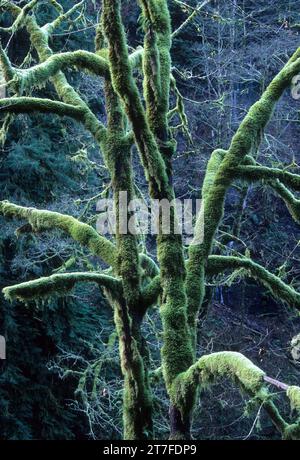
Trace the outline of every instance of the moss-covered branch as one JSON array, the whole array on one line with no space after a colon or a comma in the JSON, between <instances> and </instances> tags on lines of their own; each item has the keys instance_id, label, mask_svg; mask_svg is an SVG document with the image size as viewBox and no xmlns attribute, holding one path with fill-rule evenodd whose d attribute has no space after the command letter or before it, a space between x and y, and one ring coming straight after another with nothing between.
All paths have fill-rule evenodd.
<instances>
[{"instance_id":1,"label":"moss-covered branch","mask_svg":"<svg viewBox=\"0 0 300 460\"><path fill-rule=\"evenodd\" d=\"M238 166L235 171L236 176L250 182L261 180L271 181L277 179L285 185L292 188L297 191L300 191L300 175L296 174L277 168L273 168L262 166Z\"/></svg>"},{"instance_id":2,"label":"moss-covered branch","mask_svg":"<svg viewBox=\"0 0 300 460\"><path fill-rule=\"evenodd\" d=\"M162 142L166 142L168 134L168 125L167 116L169 109L169 101L171 70L170 47L171 49L171 22L166 0L139 0L142 9L144 20L144 27L145 31L143 64L144 72L144 94L147 106L147 120L155 136Z\"/></svg>"},{"instance_id":3,"label":"moss-covered branch","mask_svg":"<svg viewBox=\"0 0 300 460\"><path fill-rule=\"evenodd\" d=\"M176 38L196 17L200 11L204 6L210 2L210 0L204 0L204 1L198 4L194 10L187 18L177 29L173 31L172 35L172 39Z\"/></svg>"},{"instance_id":4,"label":"moss-covered branch","mask_svg":"<svg viewBox=\"0 0 300 460\"><path fill-rule=\"evenodd\" d=\"M27 14L34 9L38 2L38 0L32 0L26 4L23 8L21 8L11 2L4 0L2 0L0 4L0 8L13 14L16 18L12 25L8 27L1 27L0 30L2 32L9 32L13 33L24 24Z\"/></svg>"},{"instance_id":5,"label":"moss-covered branch","mask_svg":"<svg viewBox=\"0 0 300 460\"><path fill-rule=\"evenodd\" d=\"M129 119L132 123L135 138L143 163L149 183L151 199L165 198L172 201L174 192L168 177L165 164L152 131L149 126L138 90L132 74L132 70L129 60L124 28L121 19L119 0L104 0L103 22L105 34L109 45L109 60L113 86L123 102ZM159 235L157 241L163 293L160 311L164 330L164 344L162 350L163 371L166 382L168 388L178 373L186 369L193 362L193 352L187 325L186 308L186 297L184 289L185 273L182 244L180 236L172 233L172 229L170 235ZM164 23L165 18L156 18L160 13L159 6L163 6L161 13L165 12L166 2L158 1L153 9L154 13L152 23L160 24L160 19ZM170 61L170 56L166 56L166 66ZM166 40L170 39L167 34ZM160 29L161 35L164 32ZM151 2L151 7L155 5ZM164 97L169 97L165 93Z\"/></svg>"},{"instance_id":6,"label":"moss-covered branch","mask_svg":"<svg viewBox=\"0 0 300 460\"><path fill-rule=\"evenodd\" d=\"M120 297L122 291L122 287L120 281L113 277L97 273L89 272L75 272L71 273L55 274L48 277L44 277L12 286L6 287L2 291L6 299L10 301L17 300L24 302L26 302L43 298L48 298L54 295L65 295L73 289L76 283L85 282L95 283L111 292L113 296Z\"/></svg>"},{"instance_id":7,"label":"moss-covered branch","mask_svg":"<svg viewBox=\"0 0 300 460\"><path fill-rule=\"evenodd\" d=\"M50 36L54 31L57 28L64 22L68 20L73 14L83 6L84 6L84 0L83 0L76 4L67 11L65 13L62 8L61 6L61 13L55 20L50 23L47 23L43 28L47 33Z\"/></svg>"},{"instance_id":8,"label":"moss-covered branch","mask_svg":"<svg viewBox=\"0 0 300 460\"><path fill-rule=\"evenodd\" d=\"M257 149L261 141L261 135L273 112L275 105L293 78L300 70L300 48L284 68L278 73L269 85L259 100L251 107L232 140L229 148L224 158L219 167L215 177L213 186L205 200L205 240L203 249L207 258L209 254L215 233L222 218L225 195L234 178L235 171L243 161L246 155L253 155Z\"/></svg>"},{"instance_id":9,"label":"moss-covered branch","mask_svg":"<svg viewBox=\"0 0 300 460\"><path fill-rule=\"evenodd\" d=\"M63 102L55 101L49 99L45 99L32 97L14 97L10 98L0 99L0 113L3 112L19 114L22 113L31 113L37 111L39 112L55 114L61 116L67 116L73 118L78 121L84 123L84 119L85 111L80 107L71 105Z\"/></svg>"},{"instance_id":10,"label":"moss-covered branch","mask_svg":"<svg viewBox=\"0 0 300 460\"><path fill-rule=\"evenodd\" d=\"M50 79L53 84L60 99L65 103L80 107L81 107L84 112L84 125L88 131L90 131L98 143L102 142L106 134L106 130L102 123L98 119L85 102L76 91L68 82L63 72L61 70ZM40 61L43 62L54 54L49 46L49 37L46 31L38 25L34 15L30 16L27 16L25 22L25 26L30 37L31 42L37 53ZM15 15L16 11L10 10Z\"/></svg>"},{"instance_id":11,"label":"moss-covered branch","mask_svg":"<svg viewBox=\"0 0 300 460\"><path fill-rule=\"evenodd\" d=\"M126 112L132 124L135 137L146 173L148 179L151 183L154 190L161 190L168 182L165 166L152 133L147 122L145 113L136 83L133 78L132 71L132 67L129 58L124 29L121 18L120 7L120 1L116 0L109 1L104 0L103 5L103 27L109 46L109 63L113 85L115 90L119 95L125 107Z\"/></svg>"},{"instance_id":12,"label":"moss-covered branch","mask_svg":"<svg viewBox=\"0 0 300 460\"><path fill-rule=\"evenodd\" d=\"M209 256L207 268L207 276L213 276L222 273L227 270L235 270L244 269L246 275L248 271L250 277L251 276L266 287L274 297L285 302L292 307L300 309L300 293L285 283L277 276L268 271L266 268L248 258L244 257L226 256L213 255Z\"/></svg>"},{"instance_id":13,"label":"moss-covered branch","mask_svg":"<svg viewBox=\"0 0 300 460\"><path fill-rule=\"evenodd\" d=\"M101 143L105 137L106 131L103 125L92 112L84 100L79 95L76 91L68 82L62 71L59 71L49 79L54 85L54 86L59 97L64 103L81 108L84 114L83 121L85 127L95 138L98 143ZM7 11L17 18L22 18L22 22L18 21L18 28L20 25L24 26L29 34L31 43L38 55L40 62L44 62L54 54L49 46L49 35L46 29L39 26L34 15L23 14L21 8L14 4L8 1L2 1L0 4L0 10ZM78 56L75 58L80 60Z\"/></svg>"},{"instance_id":14,"label":"moss-covered branch","mask_svg":"<svg viewBox=\"0 0 300 460\"><path fill-rule=\"evenodd\" d=\"M265 372L252 363L248 358L238 352L218 352L203 356L185 372L179 375L173 384L171 395L174 405L179 408L183 418L185 413L190 413L191 409L195 403L195 396L198 387L206 388L221 378L230 378L244 392L249 394L251 398L255 397L256 400L262 404L275 426L285 438L298 439L300 434L298 423L289 426L283 419L275 406L271 400L265 385ZM300 387L288 387L287 395L291 403L291 407L297 407L299 411Z\"/></svg>"},{"instance_id":15,"label":"moss-covered branch","mask_svg":"<svg viewBox=\"0 0 300 460\"><path fill-rule=\"evenodd\" d=\"M8 82L13 79L14 75L15 74L11 63L7 54L2 47L1 42L0 43L0 67L2 71L5 81Z\"/></svg>"},{"instance_id":16,"label":"moss-covered branch","mask_svg":"<svg viewBox=\"0 0 300 460\"><path fill-rule=\"evenodd\" d=\"M35 87L39 87L52 77L56 75L59 71L65 70L72 66L82 70L91 72L95 75L107 78L109 75L109 70L107 61L103 58L94 53L86 51L80 50L78 51L61 53L59 54L54 54L42 63L28 69L20 70L15 70L15 72L22 88L30 90Z\"/></svg>"},{"instance_id":17,"label":"moss-covered branch","mask_svg":"<svg viewBox=\"0 0 300 460\"><path fill-rule=\"evenodd\" d=\"M93 254L101 258L104 262L113 267L115 264L115 248L113 244L103 236L99 235L93 227L79 221L73 217L55 212L24 207L13 204L7 201L0 201L0 214L6 217L15 219L26 220L31 226L33 231L40 232L55 229L59 229L67 234L82 245L89 248Z\"/></svg>"},{"instance_id":18,"label":"moss-covered branch","mask_svg":"<svg viewBox=\"0 0 300 460\"><path fill-rule=\"evenodd\" d=\"M235 176L246 181L251 182L262 180L278 194L284 201L291 215L296 222L300 224L300 199L296 198L293 194L287 187L294 189L296 191L300 191L300 175L296 174L277 168L270 168L259 165L256 165L252 163L244 166L240 166L235 169Z\"/></svg>"},{"instance_id":19,"label":"moss-covered branch","mask_svg":"<svg viewBox=\"0 0 300 460\"><path fill-rule=\"evenodd\" d=\"M187 266L187 286L189 321L192 334L195 338L196 320L204 298L205 288L205 267L207 259L211 252L215 234L223 217L225 198L227 192L235 177L235 172L238 167L243 164L245 159L254 155L260 144L263 131L271 117L275 106L284 91L289 85L293 77L300 72L300 49L299 47L289 61L275 77L264 92L261 97L250 109L232 139L230 146L221 162L218 154L211 160L213 164L208 169L209 178L205 178L203 191L204 221L202 232L204 236L203 243L191 245L189 251L189 260ZM203 217L201 214L198 219L200 225Z\"/></svg>"},{"instance_id":20,"label":"moss-covered branch","mask_svg":"<svg viewBox=\"0 0 300 460\"><path fill-rule=\"evenodd\" d=\"M283 200L285 203L290 213L294 220L298 223L300 223L300 199L296 198L285 186L278 180L274 180L276 181L269 181L268 184Z\"/></svg>"},{"instance_id":21,"label":"moss-covered branch","mask_svg":"<svg viewBox=\"0 0 300 460\"><path fill-rule=\"evenodd\" d=\"M159 297L162 293L161 283L160 276L158 275L143 289L142 294L142 303L145 310L150 306L151 306L158 302Z\"/></svg>"}]
</instances>

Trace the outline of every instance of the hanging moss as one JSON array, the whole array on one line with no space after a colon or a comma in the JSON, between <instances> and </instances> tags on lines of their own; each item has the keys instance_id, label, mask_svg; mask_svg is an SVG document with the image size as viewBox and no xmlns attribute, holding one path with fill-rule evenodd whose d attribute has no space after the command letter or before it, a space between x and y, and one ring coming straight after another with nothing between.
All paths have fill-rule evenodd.
<instances>
[{"instance_id":1,"label":"hanging moss","mask_svg":"<svg viewBox=\"0 0 300 460\"><path fill-rule=\"evenodd\" d=\"M289 386L287 390L287 395L290 401L291 407L293 409L300 413L300 387L296 386Z\"/></svg>"},{"instance_id":2,"label":"hanging moss","mask_svg":"<svg viewBox=\"0 0 300 460\"><path fill-rule=\"evenodd\" d=\"M61 53L52 55L42 63L28 69L20 70L16 70L16 77L19 81L19 85L26 90L30 90L36 87L40 87L46 83L50 78L56 75L59 71L67 69L71 67L75 67L79 69L86 70L97 76L108 77L109 75L108 63L105 59L94 53L80 50L78 51Z\"/></svg>"},{"instance_id":3,"label":"hanging moss","mask_svg":"<svg viewBox=\"0 0 300 460\"><path fill-rule=\"evenodd\" d=\"M174 382L170 393L173 404L180 409L183 417L192 410L195 402L195 397L196 391L199 386L207 386L212 384L219 378L229 378L240 386L242 390L255 394L262 388L263 382L264 372L256 366L247 358L241 354L236 352L218 352L203 356L185 372L179 375Z\"/></svg>"},{"instance_id":4,"label":"hanging moss","mask_svg":"<svg viewBox=\"0 0 300 460\"><path fill-rule=\"evenodd\" d=\"M204 240L202 244L192 245L189 251L189 260L187 266L187 288L188 304L191 332L192 336L195 336L195 319L201 307L204 297L205 275L205 267L207 259L210 254L217 229L222 219L226 193L235 177L235 171L244 161L244 159L255 154L260 144L262 133L272 114L276 103L290 83L294 75L298 74L300 69L299 49L284 68L276 75L259 100L250 109L232 139L230 146L219 165L221 151L217 151L208 167L208 176L204 181L203 196L205 196L204 223Z\"/></svg>"},{"instance_id":5,"label":"hanging moss","mask_svg":"<svg viewBox=\"0 0 300 460\"><path fill-rule=\"evenodd\" d=\"M19 300L26 303L27 301L46 298L53 296L62 296L68 294L74 287L77 282L93 282L105 287L106 289L110 290L117 296L121 294L120 283L119 281L112 277L96 273L88 272L86 273L81 272L77 273L73 273L55 274L48 277L43 277L36 280L30 281L9 287L3 288L3 294L8 301Z\"/></svg>"},{"instance_id":6,"label":"hanging moss","mask_svg":"<svg viewBox=\"0 0 300 460\"><path fill-rule=\"evenodd\" d=\"M259 165L261 166L240 166L236 168L237 176L242 178L247 181L251 182L259 180L273 181L277 179L282 183L292 188L297 191L300 191L300 175L291 173L277 168L272 168L266 167Z\"/></svg>"},{"instance_id":7,"label":"hanging moss","mask_svg":"<svg viewBox=\"0 0 300 460\"><path fill-rule=\"evenodd\" d=\"M7 217L26 220L35 232L46 231L52 229L59 229L66 233L76 241L90 249L92 253L100 257L105 262L110 265L114 266L115 262L115 249L113 244L104 237L98 234L97 231L90 226L81 222L70 216L61 214L56 212L40 210L19 206L6 201L0 201L0 213Z\"/></svg>"},{"instance_id":8,"label":"hanging moss","mask_svg":"<svg viewBox=\"0 0 300 460\"><path fill-rule=\"evenodd\" d=\"M275 298L285 302L289 305L294 307L300 310L300 294L290 286L286 284L277 276L273 274L263 267L250 259L245 257L225 256L210 256L208 260L207 273L209 275L216 275L228 270L232 270L243 268L249 272L249 276L254 278L268 289Z\"/></svg>"}]
</instances>

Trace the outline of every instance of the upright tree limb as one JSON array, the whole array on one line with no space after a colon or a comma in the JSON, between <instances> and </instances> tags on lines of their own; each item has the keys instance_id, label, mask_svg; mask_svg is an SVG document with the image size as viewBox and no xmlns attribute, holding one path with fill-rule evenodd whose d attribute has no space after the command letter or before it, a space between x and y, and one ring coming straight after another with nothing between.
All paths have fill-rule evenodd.
<instances>
[{"instance_id":1,"label":"upright tree limb","mask_svg":"<svg viewBox=\"0 0 300 460\"><path fill-rule=\"evenodd\" d=\"M250 109L232 139L230 146L213 175L213 179L208 190L204 195L204 227L203 232L204 238L203 243L191 245L189 251L189 260L187 266L187 288L189 315L189 321L192 333L195 337L196 320L204 298L205 286L205 267L206 261L211 251L215 234L223 216L224 205L226 193L235 177L235 171L243 162L248 155L253 155L259 147L262 133L270 118L276 103L293 78L300 70L300 47L285 66L274 78L261 97Z\"/></svg>"}]
</instances>

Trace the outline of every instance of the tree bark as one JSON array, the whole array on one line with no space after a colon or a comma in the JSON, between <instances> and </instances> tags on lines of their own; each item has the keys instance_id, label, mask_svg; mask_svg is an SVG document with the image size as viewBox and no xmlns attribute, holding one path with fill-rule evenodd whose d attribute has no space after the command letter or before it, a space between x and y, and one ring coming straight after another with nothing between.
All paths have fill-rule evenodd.
<instances>
[{"instance_id":1,"label":"tree bark","mask_svg":"<svg viewBox=\"0 0 300 460\"><path fill-rule=\"evenodd\" d=\"M191 439L190 428L191 430L191 423L189 417L183 420L180 412L174 405L170 405L169 411L170 425L170 440L187 440Z\"/></svg>"}]
</instances>

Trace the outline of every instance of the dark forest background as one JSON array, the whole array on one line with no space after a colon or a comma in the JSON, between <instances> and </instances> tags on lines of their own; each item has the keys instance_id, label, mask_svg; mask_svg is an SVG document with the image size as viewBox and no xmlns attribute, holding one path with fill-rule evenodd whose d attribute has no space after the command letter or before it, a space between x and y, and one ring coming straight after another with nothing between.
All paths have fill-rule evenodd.
<instances>
[{"instance_id":1,"label":"dark forest background","mask_svg":"<svg viewBox=\"0 0 300 460\"><path fill-rule=\"evenodd\" d=\"M122 383L111 312L97 290L80 285L73 294L61 299L52 299L44 305L9 303L0 294L0 333L7 339L7 360L0 364L0 439L81 439L96 438L115 439L121 436ZM174 133L180 145L174 162L175 184L178 198L199 198L204 169L213 148L226 147L247 110L299 45L300 19L299 1L264 0L216 0L209 3L173 43L173 73L183 94L189 122L189 135L174 126ZM40 115L28 116L16 117L7 134L3 132L3 145L0 151L0 198L24 205L50 209L81 216L92 222L97 218L95 196L108 186L108 176L92 140L81 127L68 119ZM299 385L300 364L291 357L291 339L300 332L300 319L281 303L270 300L264 289L249 281L236 276L224 278L221 286L209 286L207 298L207 315L199 320L205 323L199 341L199 353L226 350L240 351L250 358L272 377ZM291 219L283 203L268 189L256 184L247 190L241 184L231 189L226 203L227 215L220 230L229 255L241 244L246 245L255 259L299 289L300 250L300 229ZM36 236L21 232L23 228L0 217L0 288L12 284L70 268L79 269L90 265L89 257L69 240L53 233ZM204 395L196 411L193 436L199 439L275 439L278 435L263 413L251 412L247 402L226 381ZM279 104L267 129L258 160L265 165L286 167L292 171L299 161L300 103L287 92ZM69 23L57 30L52 43L53 50L93 49L95 28L101 1L85 0L85 18L75 24ZM68 77L99 116L105 118L101 80L70 71ZM135 0L124 1L124 18L131 47L141 44L139 13ZM156 431L161 438L168 436L168 403L162 384L158 382L155 387L156 409L155 419ZM159 357L160 325L158 316L154 310L148 315L145 327L151 350L151 362L155 370ZM10 40L9 49L14 65L27 65L30 45L25 31L20 31ZM186 18L189 10L169 0L174 29ZM40 24L47 22L56 13L50 4L42 1L37 13ZM136 159L136 178L142 192L146 185ZM227 241L226 232L236 235L237 241ZM50 84L42 91L50 98L52 90ZM1 25L9 25L9 18L2 14ZM75 3L67 0L61 3L67 8ZM197 5L196 1L186 0L186 5ZM3 44L10 38L2 34Z\"/></svg>"}]
</instances>

